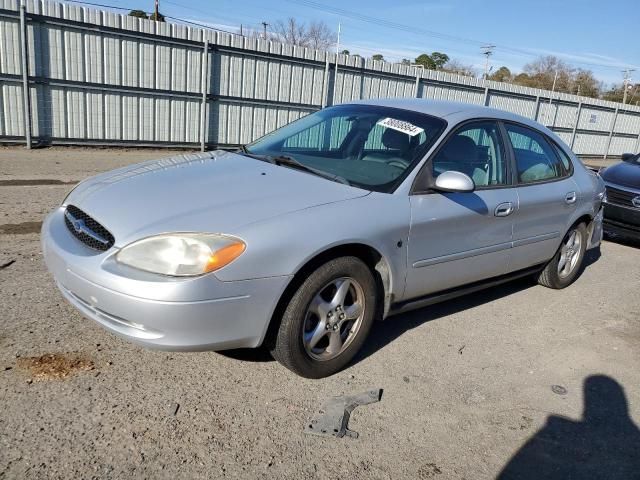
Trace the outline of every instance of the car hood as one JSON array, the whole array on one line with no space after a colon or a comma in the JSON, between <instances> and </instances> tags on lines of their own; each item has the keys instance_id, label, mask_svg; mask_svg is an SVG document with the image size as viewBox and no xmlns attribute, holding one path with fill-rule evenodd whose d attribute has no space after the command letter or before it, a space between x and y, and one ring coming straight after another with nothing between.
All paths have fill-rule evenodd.
<instances>
[{"instance_id":1,"label":"car hood","mask_svg":"<svg viewBox=\"0 0 640 480\"><path fill-rule=\"evenodd\" d=\"M117 247L121 247L134 240L159 233L192 231L233 234L238 227L277 216L323 204L342 201L367 195L368 191L335 182L301 171L275 165L234 153L218 151L183 155L128 166L90 178L80 183L69 195L64 203L75 205L98 221L114 235Z\"/></svg>"},{"instance_id":2,"label":"car hood","mask_svg":"<svg viewBox=\"0 0 640 480\"><path fill-rule=\"evenodd\" d=\"M640 165L631 164L631 163L622 162L607 168L601 172L601 176L605 182L638 189L640 186Z\"/></svg>"}]
</instances>

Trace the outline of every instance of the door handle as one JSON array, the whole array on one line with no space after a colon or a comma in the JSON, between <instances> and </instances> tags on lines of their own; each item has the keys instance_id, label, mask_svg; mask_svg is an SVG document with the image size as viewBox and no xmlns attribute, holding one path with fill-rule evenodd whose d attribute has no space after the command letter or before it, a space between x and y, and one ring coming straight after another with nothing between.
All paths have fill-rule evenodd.
<instances>
[{"instance_id":1,"label":"door handle","mask_svg":"<svg viewBox=\"0 0 640 480\"><path fill-rule=\"evenodd\" d=\"M514 209L512 202L505 202L500 204L495 208L494 215L497 217L505 217L513 213Z\"/></svg>"},{"instance_id":2,"label":"door handle","mask_svg":"<svg viewBox=\"0 0 640 480\"><path fill-rule=\"evenodd\" d=\"M575 203L577 199L577 195L575 191L574 191L567 193L565 197L565 202L568 204L573 204Z\"/></svg>"}]
</instances>

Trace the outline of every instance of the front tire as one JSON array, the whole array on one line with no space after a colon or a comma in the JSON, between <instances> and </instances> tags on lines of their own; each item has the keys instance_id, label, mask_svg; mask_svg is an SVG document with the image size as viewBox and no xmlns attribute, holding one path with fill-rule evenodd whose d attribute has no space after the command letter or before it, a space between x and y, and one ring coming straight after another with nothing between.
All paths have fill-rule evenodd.
<instances>
[{"instance_id":1,"label":"front tire","mask_svg":"<svg viewBox=\"0 0 640 480\"><path fill-rule=\"evenodd\" d=\"M308 378L322 378L338 372L351 360L361 347L369 333L374 319L376 306L376 284L373 274L367 265L357 257L348 256L334 259L320 266L306 278L294 293L284 312L271 353L274 358L286 367L301 376Z\"/></svg>"},{"instance_id":2,"label":"front tire","mask_svg":"<svg viewBox=\"0 0 640 480\"><path fill-rule=\"evenodd\" d=\"M540 274L538 278L538 283L549 288L558 289L565 288L575 281L581 270L586 250L588 240L586 227L582 222L569 230L563 239L559 249Z\"/></svg>"}]
</instances>

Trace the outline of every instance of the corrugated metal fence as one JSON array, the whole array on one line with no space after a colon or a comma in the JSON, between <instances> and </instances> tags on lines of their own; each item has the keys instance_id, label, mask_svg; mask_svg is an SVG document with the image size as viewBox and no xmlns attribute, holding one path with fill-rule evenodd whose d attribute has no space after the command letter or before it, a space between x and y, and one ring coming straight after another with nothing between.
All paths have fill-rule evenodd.
<instances>
[{"instance_id":1,"label":"corrugated metal fence","mask_svg":"<svg viewBox=\"0 0 640 480\"><path fill-rule=\"evenodd\" d=\"M640 107L517 86L342 55L180 25L154 22L105 11L46 1L27 0L22 8L16 0L0 0L0 141L30 141L46 144L90 144L222 147L247 143L263 134L326 105L377 97L413 97L454 100L491 106L533 118L555 130L579 155L616 156L628 151L638 152L640 139Z\"/></svg>"}]
</instances>

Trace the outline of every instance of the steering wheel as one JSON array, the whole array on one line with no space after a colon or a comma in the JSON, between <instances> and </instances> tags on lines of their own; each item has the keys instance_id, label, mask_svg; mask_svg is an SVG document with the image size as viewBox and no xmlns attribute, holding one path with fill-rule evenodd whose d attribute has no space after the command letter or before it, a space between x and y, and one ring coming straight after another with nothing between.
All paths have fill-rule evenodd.
<instances>
[{"instance_id":1,"label":"steering wheel","mask_svg":"<svg viewBox=\"0 0 640 480\"><path fill-rule=\"evenodd\" d=\"M408 165L409 164L401 160L394 159L387 162L386 163L387 165L404 170L405 169L406 169Z\"/></svg>"}]
</instances>

